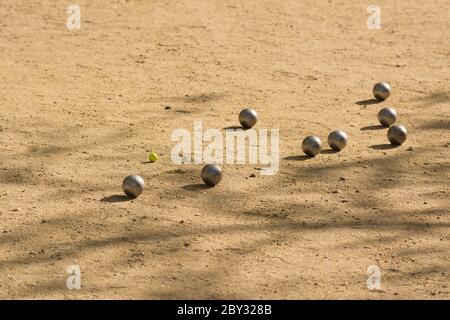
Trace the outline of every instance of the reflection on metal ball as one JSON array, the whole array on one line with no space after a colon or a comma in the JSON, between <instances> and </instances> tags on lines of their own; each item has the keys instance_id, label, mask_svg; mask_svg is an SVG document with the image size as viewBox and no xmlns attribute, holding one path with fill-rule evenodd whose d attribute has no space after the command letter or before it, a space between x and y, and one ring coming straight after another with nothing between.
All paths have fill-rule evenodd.
<instances>
[{"instance_id":1,"label":"reflection on metal ball","mask_svg":"<svg viewBox=\"0 0 450 320\"><path fill-rule=\"evenodd\" d=\"M343 149L347 145L348 137L346 133L340 130L336 130L336 131L331 132L328 137L328 143L331 148L337 151L339 151Z\"/></svg>"},{"instance_id":2,"label":"reflection on metal ball","mask_svg":"<svg viewBox=\"0 0 450 320\"><path fill-rule=\"evenodd\" d=\"M243 127L248 129L253 127L257 122L257 113L254 109L246 108L247 109L243 109L239 114L239 121L240 123Z\"/></svg>"},{"instance_id":3,"label":"reflection on metal ball","mask_svg":"<svg viewBox=\"0 0 450 320\"><path fill-rule=\"evenodd\" d=\"M390 126L394 124L397 120L397 115L396 111L392 108L384 108L380 110L378 114L378 119L380 123L384 126Z\"/></svg>"},{"instance_id":4,"label":"reflection on metal ball","mask_svg":"<svg viewBox=\"0 0 450 320\"><path fill-rule=\"evenodd\" d=\"M302 149L304 153L312 157L313 157L320 153L321 152L322 144L321 140L316 136L308 136L303 140L302 145Z\"/></svg>"},{"instance_id":5,"label":"reflection on metal ball","mask_svg":"<svg viewBox=\"0 0 450 320\"><path fill-rule=\"evenodd\" d=\"M373 88L373 94L376 99L381 100L385 100L389 97L391 92L391 88L389 84L385 82L378 82Z\"/></svg>"},{"instance_id":6,"label":"reflection on metal ball","mask_svg":"<svg viewBox=\"0 0 450 320\"><path fill-rule=\"evenodd\" d=\"M389 128L387 135L389 141L394 145L400 145L404 143L406 141L407 137L407 131L405 127L401 125L394 125Z\"/></svg>"},{"instance_id":7,"label":"reflection on metal ball","mask_svg":"<svg viewBox=\"0 0 450 320\"><path fill-rule=\"evenodd\" d=\"M208 164L203 167L203 168L201 172L201 177L204 183L210 186L214 186L218 184L222 179L223 175L223 172L220 166L212 164Z\"/></svg>"},{"instance_id":8,"label":"reflection on metal ball","mask_svg":"<svg viewBox=\"0 0 450 320\"><path fill-rule=\"evenodd\" d=\"M123 180L122 187L123 190L126 195L132 198L136 198L143 192L145 183L144 184L144 180L141 176L137 175L132 175L128 176Z\"/></svg>"}]
</instances>

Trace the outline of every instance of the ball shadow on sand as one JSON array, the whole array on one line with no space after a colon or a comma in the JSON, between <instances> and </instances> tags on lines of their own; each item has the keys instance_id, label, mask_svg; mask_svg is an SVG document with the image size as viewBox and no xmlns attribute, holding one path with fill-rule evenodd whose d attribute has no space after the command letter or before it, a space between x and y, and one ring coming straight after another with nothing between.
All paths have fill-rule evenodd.
<instances>
[{"instance_id":1,"label":"ball shadow on sand","mask_svg":"<svg viewBox=\"0 0 450 320\"><path fill-rule=\"evenodd\" d=\"M354 103L361 106L374 105L372 104L377 104L383 102L380 100L378 100L374 98L370 98L372 99L361 100Z\"/></svg>"},{"instance_id":2,"label":"ball shadow on sand","mask_svg":"<svg viewBox=\"0 0 450 320\"><path fill-rule=\"evenodd\" d=\"M214 188L214 186L209 186L205 184L199 183L197 184L192 184L186 185L182 187L184 190L198 192L198 191L202 191Z\"/></svg>"},{"instance_id":3,"label":"ball shadow on sand","mask_svg":"<svg viewBox=\"0 0 450 320\"><path fill-rule=\"evenodd\" d=\"M381 125L374 125L370 126L366 126L361 128L360 130L365 131L374 130L378 130L387 129L388 127Z\"/></svg>"},{"instance_id":4,"label":"ball shadow on sand","mask_svg":"<svg viewBox=\"0 0 450 320\"><path fill-rule=\"evenodd\" d=\"M374 145L371 145L370 147L371 149L380 150L384 150L393 149L399 147L398 145L388 144L378 144Z\"/></svg>"},{"instance_id":5,"label":"ball shadow on sand","mask_svg":"<svg viewBox=\"0 0 450 320\"><path fill-rule=\"evenodd\" d=\"M131 198L125 195L121 195L118 194L114 195L113 195L105 197L100 200L101 202L110 203L125 202L133 200L133 198Z\"/></svg>"},{"instance_id":6,"label":"ball shadow on sand","mask_svg":"<svg viewBox=\"0 0 450 320\"><path fill-rule=\"evenodd\" d=\"M229 127L224 127L223 130L244 130L244 131L249 129L250 128L246 128L241 126L227 126Z\"/></svg>"},{"instance_id":7,"label":"ball shadow on sand","mask_svg":"<svg viewBox=\"0 0 450 320\"><path fill-rule=\"evenodd\" d=\"M339 152L339 151L332 149L325 149L327 150L322 150L321 153L324 154L335 154Z\"/></svg>"},{"instance_id":8,"label":"ball shadow on sand","mask_svg":"<svg viewBox=\"0 0 450 320\"><path fill-rule=\"evenodd\" d=\"M283 160L294 161L306 161L306 160L314 158L315 157L313 157L306 155L298 155L294 156L288 156L284 158L283 159Z\"/></svg>"}]
</instances>

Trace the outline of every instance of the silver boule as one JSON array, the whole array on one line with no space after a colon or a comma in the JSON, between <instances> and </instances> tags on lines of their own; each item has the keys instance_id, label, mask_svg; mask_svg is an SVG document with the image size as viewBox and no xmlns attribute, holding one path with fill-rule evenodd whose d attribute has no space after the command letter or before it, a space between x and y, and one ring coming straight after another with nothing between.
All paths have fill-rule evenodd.
<instances>
[{"instance_id":1,"label":"silver boule","mask_svg":"<svg viewBox=\"0 0 450 320\"><path fill-rule=\"evenodd\" d=\"M212 164L208 164L203 167L203 168L201 172L201 177L204 183L210 186L214 186L218 184L222 179L223 175L223 172L220 166Z\"/></svg>"},{"instance_id":2,"label":"silver boule","mask_svg":"<svg viewBox=\"0 0 450 320\"><path fill-rule=\"evenodd\" d=\"M319 137L315 136L308 136L303 140L302 145L302 149L304 153L312 157L313 157L320 153L322 147L322 143Z\"/></svg>"},{"instance_id":3,"label":"silver boule","mask_svg":"<svg viewBox=\"0 0 450 320\"><path fill-rule=\"evenodd\" d=\"M373 94L376 99L381 100L385 100L389 97L391 92L391 88L389 84L385 82L378 82L373 88Z\"/></svg>"},{"instance_id":4,"label":"silver boule","mask_svg":"<svg viewBox=\"0 0 450 320\"><path fill-rule=\"evenodd\" d=\"M247 109L243 109L239 114L239 121L240 123L243 127L248 129L253 127L257 122L257 113L254 109L246 108Z\"/></svg>"},{"instance_id":5,"label":"silver boule","mask_svg":"<svg viewBox=\"0 0 450 320\"><path fill-rule=\"evenodd\" d=\"M389 141L394 145L400 145L404 143L406 141L407 137L407 131L405 127L401 125L394 125L389 128L387 135Z\"/></svg>"},{"instance_id":6,"label":"silver boule","mask_svg":"<svg viewBox=\"0 0 450 320\"><path fill-rule=\"evenodd\" d=\"M386 107L386 108L381 109L378 114L378 119L380 123L384 126L390 126L394 124L397 120L397 115L396 111L392 108L390 108Z\"/></svg>"},{"instance_id":7,"label":"silver boule","mask_svg":"<svg viewBox=\"0 0 450 320\"><path fill-rule=\"evenodd\" d=\"M144 180L141 176L137 175L132 175L128 176L123 180L122 187L123 190L126 195L132 198L137 198L143 192L144 188L145 185Z\"/></svg>"},{"instance_id":8,"label":"silver boule","mask_svg":"<svg viewBox=\"0 0 450 320\"><path fill-rule=\"evenodd\" d=\"M331 148L337 151L339 151L343 149L347 144L348 138L347 134L343 131L339 130L335 130L330 133L328 137L328 143Z\"/></svg>"}]
</instances>

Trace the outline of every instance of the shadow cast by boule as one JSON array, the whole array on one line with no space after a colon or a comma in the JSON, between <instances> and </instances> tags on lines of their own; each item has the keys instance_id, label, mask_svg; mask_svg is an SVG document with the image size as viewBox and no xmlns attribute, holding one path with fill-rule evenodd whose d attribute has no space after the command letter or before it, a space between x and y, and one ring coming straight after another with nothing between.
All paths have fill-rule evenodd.
<instances>
[{"instance_id":1,"label":"shadow cast by boule","mask_svg":"<svg viewBox=\"0 0 450 320\"><path fill-rule=\"evenodd\" d=\"M306 155L296 155L294 156L288 156L284 158L283 159L283 160L294 161L306 161L306 160L314 158L314 157Z\"/></svg>"},{"instance_id":2,"label":"shadow cast by boule","mask_svg":"<svg viewBox=\"0 0 450 320\"><path fill-rule=\"evenodd\" d=\"M361 128L360 130L362 131L377 130L388 129L388 126L378 125L372 125L370 126L366 126Z\"/></svg>"},{"instance_id":3,"label":"shadow cast by boule","mask_svg":"<svg viewBox=\"0 0 450 320\"><path fill-rule=\"evenodd\" d=\"M190 191L194 191L199 192L197 191L202 191L214 188L214 186L210 186L202 183L197 183L199 184L191 184L183 186L181 187L185 190Z\"/></svg>"},{"instance_id":4,"label":"shadow cast by boule","mask_svg":"<svg viewBox=\"0 0 450 320\"><path fill-rule=\"evenodd\" d=\"M361 100L354 103L361 106L373 105L374 104L378 104L384 101L373 98L370 98L372 99Z\"/></svg>"},{"instance_id":5,"label":"shadow cast by boule","mask_svg":"<svg viewBox=\"0 0 450 320\"><path fill-rule=\"evenodd\" d=\"M335 154L340 152L340 150L330 149L325 149L327 150L322 150L321 153L324 154Z\"/></svg>"},{"instance_id":6,"label":"shadow cast by boule","mask_svg":"<svg viewBox=\"0 0 450 320\"><path fill-rule=\"evenodd\" d=\"M246 128L242 126L227 126L229 127L224 127L223 130L241 130L245 131L250 129L251 128Z\"/></svg>"},{"instance_id":7,"label":"shadow cast by boule","mask_svg":"<svg viewBox=\"0 0 450 320\"><path fill-rule=\"evenodd\" d=\"M130 201L135 199L131 197L126 196L128 195L122 195L116 194L114 195L109 196L101 198L100 200L101 202L110 203L125 202Z\"/></svg>"},{"instance_id":8,"label":"shadow cast by boule","mask_svg":"<svg viewBox=\"0 0 450 320\"><path fill-rule=\"evenodd\" d=\"M375 145L371 145L370 148L376 150L387 150L397 148L399 147L399 145L387 144L377 144Z\"/></svg>"}]
</instances>

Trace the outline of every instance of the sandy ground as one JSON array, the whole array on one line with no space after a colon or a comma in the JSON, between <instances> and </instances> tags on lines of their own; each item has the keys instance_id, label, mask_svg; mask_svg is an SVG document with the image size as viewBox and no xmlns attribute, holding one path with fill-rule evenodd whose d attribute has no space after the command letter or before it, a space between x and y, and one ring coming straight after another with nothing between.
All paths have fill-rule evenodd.
<instances>
[{"instance_id":1,"label":"sandy ground","mask_svg":"<svg viewBox=\"0 0 450 320\"><path fill-rule=\"evenodd\" d=\"M67 31L67 1L1 0L0 15L0 299L95 298L169 299L226 298L304 299L318 298L357 299L450 299L450 135L450 1L375 1L381 8L382 30L367 30L367 1L231 0L140 1L134 0L96 1L80 0L81 30ZM207 190L199 185L201 165L175 165L170 159L172 131L178 128L193 130L193 120L202 120L205 127L220 129L237 124L237 113L250 105L260 114L257 128L280 128L280 174L261 177L257 165L222 165L226 175L219 186ZM300 145L304 135L315 134L325 140L331 129L344 129L350 138L348 147L339 153L326 152L311 160L302 156ZM385 129L379 129L376 114L382 106L394 106L410 135L402 147L388 148ZM135 201L127 201L121 195L121 181L128 174L141 174L147 182L146 192ZM394 93L385 103L372 103L372 85L381 79L391 83ZM368 291L366 270L372 264L380 267L382 290ZM81 268L81 290L66 289L67 267L74 264ZM152 164L144 162L150 149L160 153L160 160Z\"/></svg>"}]
</instances>

